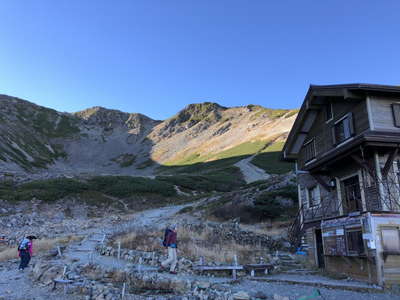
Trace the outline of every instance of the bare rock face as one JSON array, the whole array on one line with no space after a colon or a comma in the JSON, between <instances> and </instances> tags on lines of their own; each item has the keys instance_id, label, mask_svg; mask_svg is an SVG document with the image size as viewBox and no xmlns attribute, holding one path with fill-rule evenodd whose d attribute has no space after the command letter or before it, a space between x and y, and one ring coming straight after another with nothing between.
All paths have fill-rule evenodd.
<instances>
[{"instance_id":1,"label":"bare rock face","mask_svg":"<svg viewBox=\"0 0 400 300\"><path fill-rule=\"evenodd\" d=\"M33 104L21 99L0 94L0 171L0 177L6 174L17 175L30 173L42 179L66 175L91 174L104 175L115 174L139 176L154 174L154 170L160 165L169 165L180 164L184 161L190 163L194 158L201 162L217 159L219 153L247 143L261 142L265 144L285 139L295 119L296 110L274 110L252 105L228 108L209 102L189 105L172 117L164 121L158 121L138 113L129 113L98 107L94 107L73 114L60 112Z\"/></svg>"}]
</instances>

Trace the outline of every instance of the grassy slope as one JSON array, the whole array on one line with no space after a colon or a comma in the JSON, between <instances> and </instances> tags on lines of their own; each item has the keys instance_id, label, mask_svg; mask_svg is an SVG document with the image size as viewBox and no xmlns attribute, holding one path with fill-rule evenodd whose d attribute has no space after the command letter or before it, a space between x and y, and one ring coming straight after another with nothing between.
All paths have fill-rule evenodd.
<instances>
[{"instance_id":1,"label":"grassy slope","mask_svg":"<svg viewBox=\"0 0 400 300\"><path fill-rule=\"evenodd\" d=\"M283 148L284 142L277 142L267 147L254 157L251 163L263 169L268 173L275 174L281 174L286 173L294 169L294 164L280 161L280 156L282 148Z\"/></svg>"},{"instance_id":2,"label":"grassy slope","mask_svg":"<svg viewBox=\"0 0 400 300\"><path fill-rule=\"evenodd\" d=\"M198 153L192 154L182 159L167 162L164 166L182 166L195 164L200 163L209 162L226 159L232 159L235 157L240 157L235 162L239 161L239 160L244 158L245 156L249 156L260 151L265 147L268 142L264 141L256 141L254 142L246 142L233 147L215 154L207 155L203 156Z\"/></svg>"},{"instance_id":3,"label":"grassy slope","mask_svg":"<svg viewBox=\"0 0 400 300\"><path fill-rule=\"evenodd\" d=\"M0 147L0 151L5 155L0 155L0 159L4 161L14 161L26 170L31 170L35 167L41 168L45 168L47 164L51 164L55 159L66 155L61 146L56 144L51 145L56 152L51 152L44 144L50 144L50 139L55 138L64 138L72 136L78 133L77 121L73 116L59 114L54 110L42 107L38 107L28 103L22 102L18 102L14 104L15 106L16 114L15 116L17 120L10 120L3 118L4 123L6 130L4 139L0 141L8 146ZM29 160L24 153L24 152L31 156L34 160Z\"/></svg>"}]
</instances>

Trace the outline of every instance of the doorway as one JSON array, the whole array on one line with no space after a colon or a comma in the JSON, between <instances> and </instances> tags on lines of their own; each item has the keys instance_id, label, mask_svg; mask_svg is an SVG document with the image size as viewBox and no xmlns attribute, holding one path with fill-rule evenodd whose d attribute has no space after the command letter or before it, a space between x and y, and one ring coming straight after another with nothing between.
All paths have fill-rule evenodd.
<instances>
[{"instance_id":1,"label":"doorway","mask_svg":"<svg viewBox=\"0 0 400 300\"><path fill-rule=\"evenodd\" d=\"M344 196L345 200L344 204L346 212L349 213L362 210L361 190L360 187L358 174L342 181L344 192Z\"/></svg>"},{"instance_id":2,"label":"doorway","mask_svg":"<svg viewBox=\"0 0 400 300\"><path fill-rule=\"evenodd\" d=\"M321 229L316 229L315 232L316 253L317 264L318 268L325 268L325 264L324 257L323 248L322 233Z\"/></svg>"}]
</instances>

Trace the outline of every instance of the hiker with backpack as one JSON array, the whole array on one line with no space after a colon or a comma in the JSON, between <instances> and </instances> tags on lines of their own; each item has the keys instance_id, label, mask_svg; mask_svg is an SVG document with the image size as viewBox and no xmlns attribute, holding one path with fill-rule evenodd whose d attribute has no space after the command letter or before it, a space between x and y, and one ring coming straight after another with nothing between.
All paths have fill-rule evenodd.
<instances>
[{"instance_id":1,"label":"hiker with backpack","mask_svg":"<svg viewBox=\"0 0 400 300\"><path fill-rule=\"evenodd\" d=\"M23 271L28 265L33 253L33 240L38 238L34 236L30 235L30 236L25 237L20 243L18 247L18 252L21 259L20 265L19 266L19 270Z\"/></svg>"},{"instance_id":2,"label":"hiker with backpack","mask_svg":"<svg viewBox=\"0 0 400 300\"><path fill-rule=\"evenodd\" d=\"M176 232L177 226L173 225L166 228L164 237L163 246L167 248L168 250L168 258L164 261L161 263L161 267L164 271L166 269L169 264L170 266L170 273L173 274L178 274L175 270L177 263L177 230Z\"/></svg>"}]
</instances>

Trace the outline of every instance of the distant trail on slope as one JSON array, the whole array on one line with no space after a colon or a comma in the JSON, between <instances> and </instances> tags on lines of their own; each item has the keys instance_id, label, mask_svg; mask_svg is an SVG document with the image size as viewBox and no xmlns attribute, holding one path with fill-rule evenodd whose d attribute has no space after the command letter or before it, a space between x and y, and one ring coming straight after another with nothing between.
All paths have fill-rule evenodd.
<instances>
[{"instance_id":1,"label":"distant trail on slope","mask_svg":"<svg viewBox=\"0 0 400 300\"><path fill-rule=\"evenodd\" d=\"M267 173L263 170L252 164L251 161L255 156L256 155L253 155L249 157L242 160L241 160L234 165L238 167L239 167L244 177L244 180L248 183L249 183L260 180L265 180L271 177L271 175Z\"/></svg>"}]
</instances>

